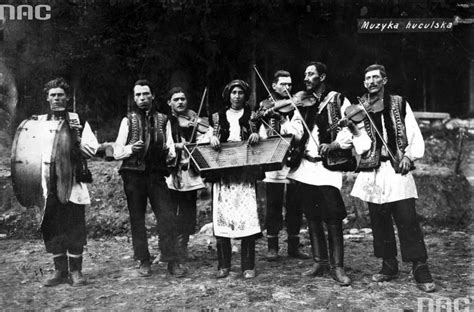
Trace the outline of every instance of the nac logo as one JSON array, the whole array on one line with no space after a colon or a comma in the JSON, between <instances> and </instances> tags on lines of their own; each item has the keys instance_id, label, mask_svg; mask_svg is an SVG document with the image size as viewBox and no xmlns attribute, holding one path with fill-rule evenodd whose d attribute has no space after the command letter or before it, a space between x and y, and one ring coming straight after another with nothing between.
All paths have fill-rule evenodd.
<instances>
[{"instance_id":1,"label":"nac logo","mask_svg":"<svg viewBox=\"0 0 474 312\"><path fill-rule=\"evenodd\" d=\"M0 7L0 20L35 20L49 20L51 17L51 6L43 4L35 5L26 5L28 4L13 6L15 5L10 5L2 4Z\"/></svg>"},{"instance_id":2,"label":"nac logo","mask_svg":"<svg viewBox=\"0 0 474 312\"><path fill-rule=\"evenodd\" d=\"M440 297L435 299L422 297L418 299L418 312L469 312L471 305L472 301L472 297L462 297L453 299L445 297Z\"/></svg>"}]
</instances>

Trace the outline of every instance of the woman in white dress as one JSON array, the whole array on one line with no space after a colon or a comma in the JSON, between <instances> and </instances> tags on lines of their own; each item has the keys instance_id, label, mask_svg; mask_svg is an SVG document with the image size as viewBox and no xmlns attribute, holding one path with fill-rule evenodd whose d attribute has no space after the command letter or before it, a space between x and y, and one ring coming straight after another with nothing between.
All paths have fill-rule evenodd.
<instances>
[{"instance_id":1,"label":"woman in white dress","mask_svg":"<svg viewBox=\"0 0 474 312\"><path fill-rule=\"evenodd\" d=\"M223 278L229 275L231 264L231 238L241 238L241 266L244 278L255 278L255 239L261 235L261 230L257 208L256 181L264 176L262 171L254 169L250 170L240 169L233 171L225 171L213 180L213 230L217 241L218 263L218 278ZM250 86L243 80L232 80L224 89L223 94L224 104L221 110L213 114L210 122L212 134L210 141L212 147L218 151L221 142L241 141L248 140L249 145L258 144L259 138L257 127L250 119L252 112L247 102L250 95Z\"/></svg>"}]
</instances>

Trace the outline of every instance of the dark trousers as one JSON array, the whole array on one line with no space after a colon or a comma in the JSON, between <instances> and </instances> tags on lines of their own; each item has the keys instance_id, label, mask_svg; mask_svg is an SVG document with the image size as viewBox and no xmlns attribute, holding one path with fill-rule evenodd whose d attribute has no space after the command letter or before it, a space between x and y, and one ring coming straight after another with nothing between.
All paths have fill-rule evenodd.
<instances>
[{"instance_id":1,"label":"dark trousers","mask_svg":"<svg viewBox=\"0 0 474 312\"><path fill-rule=\"evenodd\" d=\"M241 238L241 267L242 271L249 270L253 270L255 267L255 244L256 236L252 235L247 237ZM218 263L218 269L226 268L231 269L231 259L232 253L231 246L231 242L230 238L216 236L217 245Z\"/></svg>"},{"instance_id":2,"label":"dark trousers","mask_svg":"<svg viewBox=\"0 0 474 312\"><path fill-rule=\"evenodd\" d=\"M163 176L158 174L127 172L122 173L130 218L132 237L132 241L134 252L134 256L136 260L150 260L145 222L145 217L147 205L147 200L149 198L152 210L157 220L161 255L161 260L165 262L173 261L177 260L177 256L176 241L177 237L176 224L176 216L172 202L170 193Z\"/></svg>"},{"instance_id":3,"label":"dark trousers","mask_svg":"<svg viewBox=\"0 0 474 312\"><path fill-rule=\"evenodd\" d=\"M282 209L284 200L284 188L285 184L281 183L266 183L266 195L267 205L266 224L267 234L273 236L277 236L283 225ZM300 195L296 191L297 185L293 183L287 184L286 201L285 207L286 209L285 219L288 235L298 235L300 231L302 216L301 205L300 207L299 200Z\"/></svg>"},{"instance_id":4,"label":"dark trousers","mask_svg":"<svg viewBox=\"0 0 474 312\"><path fill-rule=\"evenodd\" d=\"M374 252L376 257L385 259L396 258L397 254L397 249L392 220L392 215L398 230L402 260L406 262L411 261L427 261L427 253L422 231L415 210L415 199L411 198L390 203L380 204L368 203L372 229L373 237Z\"/></svg>"},{"instance_id":5,"label":"dark trousers","mask_svg":"<svg viewBox=\"0 0 474 312\"><path fill-rule=\"evenodd\" d=\"M173 201L177 216L177 234L190 235L195 232L196 220L196 208L197 192L196 190L192 191L181 192L173 190L170 190L172 201Z\"/></svg>"},{"instance_id":6,"label":"dark trousers","mask_svg":"<svg viewBox=\"0 0 474 312\"><path fill-rule=\"evenodd\" d=\"M47 253L62 254L68 251L72 254L78 255L83 253L83 247L86 243L85 207L85 205L81 205L70 202L65 204L61 204L56 196L52 195L47 198L45 213L41 227L42 233Z\"/></svg>"},{"instance_id":7,"label":"dark trousers","mask_svg":"<svg viewBox=\"0 0 474 312\"><path fill-rule=\"evenodd\" d=\"M301 202L302 208L307 220L321 220L329 224L337 224L347 216L346 210L340 191L336 187L330 186L316 186L303 183L298 183L296 192Z\"/></svg>"}]
</instances>

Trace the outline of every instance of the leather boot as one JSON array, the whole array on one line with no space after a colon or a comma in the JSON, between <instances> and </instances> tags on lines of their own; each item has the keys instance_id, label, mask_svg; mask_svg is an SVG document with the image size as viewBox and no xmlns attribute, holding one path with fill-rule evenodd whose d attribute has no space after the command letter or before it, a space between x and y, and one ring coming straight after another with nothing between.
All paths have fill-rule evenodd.
<instances>
[{"instance_id":1,"label":"leather boot","mask_svg":"<svg viewBox=\"0 0 474 312\"><path fill-rule=\"evenodd\" d=\"M269 261L276 261L278 257L278 251L279 247L278 236L276 235L267 235L268 251L267 249L266 259Z\"/></svg>"},{"instance_id":2,"label":"leather boot","mask_svg":"<svg viewBox=\"0 0 474 312\"><path fill-rule=\"evenodd\" d=\"M300 248L300 240L299 235L288 235L288 255L291 257L299 259L309 259L310 257L309 255L303 252Z\"/></svg>"},{"instance_id":3,"label":"leather boot","mask_svg":"<svg viewBox=\"0 0 474 312\"><path fill-rule=\"evenodd\" d=\"M180 278L185 277L188 272L188 268L184 265L176 261L169 261L168 264L167 268L169 273L174 276Z\"/></svg>"},{"instance_id":4,"label":"leather boot","mask_svg":"<svg viewBox=\"0 0 474 312\"><path fill-rule=\"evenodd\" d=\"M183 260L181 261L186 261L191 260L191 261L195 260L195 258L188 250L189 235L185 234L178 234L177 238L178 248L179 257Z\"/></svg>"},{"instance_id":5,"label":"leather boot","mask_svg":"<svg viewBox=\"0 0 474 312\"><path fill-rule=\"evenodd\" d=\"M310 269L302 273L303 276L312 276L323 275L329 268L328 260L327 245L323 226L321 221L312 220L308 220L308 224L310 236L312 252L314 263Z\"/></svg>"},{"instance_id":6,"label":"leather boot","mask_svg":"<svg viewBox=\"0 0 474 312\"><path fill-rule=\"evenodd\" d=\"M70 277L72 282L72 286L82 286L86 284L86 279L83 277L82 272L82 255L83 254L79 255L68 254L69 264Z\"/></svg>"},{"instance_id":7,"label":"leather boot","mask_svg":"<svg viewBox=\"0 0 474 312\"><path fill-rule=\"evenodd\" d=\"M68 265L67 258L65 254L58 254L60 255L55 255L53 259L55 268L55 270L43 283L44 286L54 286L58 285L62 283L67 283L68 281Z\"/></svg>"},{"instance_id":8,"label":"leather boot","mask_svg":"<svg viewBox=\"0 0 474 312\"><path fill-rule=\"evenodd\" d=\"M343 239L342 224L335 225L327 225L328 231L330 256L332 269L331 270L332 275L333 279L337 281L341 286L347 286L351 284L351 279L347 275L344 269L343 263L344 257L344 248Z\"/></svg>"},{"instance_id":9,"label":"leather boot","mask_svg":"<svg viewBox=\"0 0 474 312\"><path fill-rule=\"evenodd\" d=\"M382 265L382 269L378 273L373 275L372 277L372 281L377 282L382 282L389 281L398 277L399 270L398 269L398 262L396 258L390 258L386 259L383 259Z\"/></svg>"},{"instance_id":10,"label":"leather boot","mask_svg":"<svg viewBox=\"0 0 474 312\"><path fill-rule=\"evenodd\" d=\"M434 292L436 288L435 284L431 275L428 265L425 260L421 261L414 261L413 264L412 273L419 289L425 292Z\"/></svg>"}]
</instances>

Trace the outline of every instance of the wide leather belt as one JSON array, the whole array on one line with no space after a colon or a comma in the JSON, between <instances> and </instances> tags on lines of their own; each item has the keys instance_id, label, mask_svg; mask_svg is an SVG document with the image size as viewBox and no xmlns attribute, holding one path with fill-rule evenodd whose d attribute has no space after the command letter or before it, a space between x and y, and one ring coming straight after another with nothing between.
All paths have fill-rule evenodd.
<instances>
[{"instance_id":1,"label":"wide leather belt","mask_svg":"<svg viewBox=\"0 0 474 312\"><path fill-rule=\"evenodd\" d=\"M380 161L383 162L391 160L390 159L390 157L388 156L380 156Z\"/></svg>"}]
</instances>

